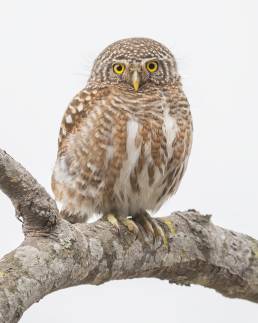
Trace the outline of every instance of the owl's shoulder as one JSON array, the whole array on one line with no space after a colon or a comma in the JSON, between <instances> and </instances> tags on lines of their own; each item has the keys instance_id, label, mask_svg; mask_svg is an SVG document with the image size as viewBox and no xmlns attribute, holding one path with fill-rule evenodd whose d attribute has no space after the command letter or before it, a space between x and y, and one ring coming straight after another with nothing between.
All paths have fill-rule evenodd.
<instances>
[{"instance_id":1,"label":"owl's shoulder","mask_svg":"<svg viewBox=\"0 0 258 323\"><path fill-rule=\"evenodd\" d=\"M59 154L63 152L62 151L66 141L70 134L75 133L80 127L83 121L87 118L89 114L94 108L98 102L108 97L110 93L110 89L108 87L102 88L91 88L85 87L74 97L68 106L63 116L60 128L59 136L58 140Z\"/></svg>"}]
</instances>

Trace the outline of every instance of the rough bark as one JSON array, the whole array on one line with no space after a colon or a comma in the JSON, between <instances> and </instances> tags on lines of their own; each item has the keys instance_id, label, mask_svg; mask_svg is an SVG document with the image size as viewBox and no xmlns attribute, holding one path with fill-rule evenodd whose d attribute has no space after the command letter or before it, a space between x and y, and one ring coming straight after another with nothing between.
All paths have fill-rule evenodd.
<instances>
[{"instance_id":1,"label":"rough bark","mask_svg":"<svg viewBox=\"0 0 258 323\"><path fill-rule=\"evenodd\" d=\"M165 231L169 242L169 246L164 245L161 239L146 238L141 234L137 236L121 224L121 228L119 232L105 220L100 220L93 224L77 224L73 225L64 220L58 218L58 213L55 202L27 171L7 154L0 150L0 189L7 194L14 204L18 215L23 221L23 227L25 238L22 244L13 251L2 258L0 262L0 323L18 322L25 310L49 293L64 288L81 284L101 284L107 281L143 277L153 277L179 284L197 284L212 288L228 297L246 299L258 303L258 241L246 235L230 231L214 225L210 220L210 216L200 214L194 210L173 213L170 217L160 219L159 223ZM165 225L166 220L170 220L169 226Z\"/></svg>"}]
</instances>

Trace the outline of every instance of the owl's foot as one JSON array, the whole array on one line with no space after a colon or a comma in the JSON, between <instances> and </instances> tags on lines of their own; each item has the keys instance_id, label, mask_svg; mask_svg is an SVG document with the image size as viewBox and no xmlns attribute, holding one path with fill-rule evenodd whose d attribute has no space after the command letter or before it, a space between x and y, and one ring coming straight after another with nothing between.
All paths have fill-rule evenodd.
<instances>
[{"instance_id":1,"label":"owl's foot","mask_svg":"<svg viewBox=\"0 0 258 323\"><path fill-rule=\"evenodd\" d=\"M142 225L145 232L148 236L151 235L154 239L154 243L160 236L162 240L164 245L167 247L168 247L168 240L165 233L163 229L159 224L157 220L153 218L146 212L141 212L143 213L138 214L136 218L135 219L140 222L141 226Z\"/></svg>"},{"instance_id":2,"label":"owl's foot","mask_svg":"<svg viewBox=\"0 0 258 323\"><path fill-rule=\"evenodd\" d=\"M139 235L139 229L137 225L132 219L128 218L123 218L119 220L126 226L129 231L133 233L137 236Z\"/></svg>"},{"instance_id":3,"label":"owl's foot","mask_svg":"<svg viewBox=\"0 0 258 323\"><path fill-rule=\"evenodd\" d=\"M155 229L155 237L159 237L160 236L162 240L165 247L168 248L169 244L168 239L165 232L164 231L162 227L161 227L156 219L153 219L153 221Z\"/></svg>"},{"instance_id":4,"label":"owl's foot","mask_svg":"<svg viewBox=\"0 0 258 323\"><path fill-rule=\"evenodd\" d=\"M104 219L105 219L115 228L118 233L120 233L120 228L119 223L116 216L114 214L108 213L110 214L104 215Z\"/></svg>"},{"instance_id":5,"label":"owl's foot","mask_svg":"<svg viewBox=\"0 0 258 323\"><path fill-rule=\"evenodd\" d=\"M121 224L123 224L129 231L133 233L137 236L139 235L139 229L137 225L132 219L128 218L121 217L119 216L115 216L114 214L110 213L106 215L104 215L104 219L106 219L115 229L120 235L121 231Z\"/></svg>"}]
</instances>

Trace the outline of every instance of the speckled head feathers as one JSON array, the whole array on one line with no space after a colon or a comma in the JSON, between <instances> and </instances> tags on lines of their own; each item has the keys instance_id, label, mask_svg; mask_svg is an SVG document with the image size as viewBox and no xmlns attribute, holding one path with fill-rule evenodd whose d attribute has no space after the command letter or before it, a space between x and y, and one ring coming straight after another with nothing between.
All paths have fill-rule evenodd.
<instances>
[{"instance_id":1,"label":"speckled head feathers","mask_svg":"<svg viewBox=\"0 0 258 323\"><path fill-rule=\"evenodd\" d=\"M156 41L148 38L129 38L116 41L104 49L97 58L94 63L89 81L89 83L94 84L94 83L128 85L130 90L132 87L132 74L136 69L139 74L139 82L143 85L147 83L158 85L162 85L171 83L178 78L176 63L174 57L168 48ZM158 70L151 74L146 68L146 62L154 60L158 65ZM116 63L120 63L124 65L126 71L121 75L117 75L114 73L113 66Z\"/></svg>"},{"instance_id":2,"label":"speckled head feathers","mask_svg":"<svg viewBox=\"0 0 258 323\"><path fill-rule=\"evenodd\" d=\"M96 62L100 61L105 62L111 59L119 60L120 59L126 59L130 61L136 60L140 61L143 59L155 58L162 59L173 59L172 55L168 48L156 41L148 38L126 38L128 39L123 39L115 42L110 45L103 50L97 58Z\"/></svg>"}]
</instances>

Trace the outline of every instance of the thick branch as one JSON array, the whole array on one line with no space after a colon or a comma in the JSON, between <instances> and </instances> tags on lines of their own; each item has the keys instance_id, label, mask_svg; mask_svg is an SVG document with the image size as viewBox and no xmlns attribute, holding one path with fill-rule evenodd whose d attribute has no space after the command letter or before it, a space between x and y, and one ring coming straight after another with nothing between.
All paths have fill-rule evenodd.
<instances>
[{"instance_id":1,"label":"thick branch","mask_svg":"<svg viewBox=\"0 0 258 323\"><path fill-rule=\"evenodd\" d=\"M0 260L0 323L17 322L25 310L34 303L53 291L71 286L82 284L99 284L112 280L142 277L154 277L174 283L185 284L197 284L212 288L226 296L245 299L258 303L258 242L250 237L229 231L212 224L209 216L202 216L198 212L192 210L184 212L177 212L159 222L165 231L169 241L169 249L165 246L161 240L154 242L151 238L147 239L140 235L137 237L122 225L120 234L108 222L101 220L93 224L79 224L73 225L60 219L47 235L42 226L42 235L40 229L26 231L26 236L23 244ZM28 185L30 175L26 172L27 179L23 185L20 170L24 175L24 169L19 165L10 172L10 167L2 168L3 160L0 154L0 185L19 206L23 197L8 182L10 178L19 177L18 186L26 193L33 190L34 185L38 185L35 181L31 181L32 188ZM50 211L51 215L56 207L50 199L50 206L54 205ZM170 220L170 226L165 225L164 220ZM41 207L39 198L37 208ZM5 176L5 168L9 172Z\"/></svg>"},{"instance_id":2,"label":"thick branch","mask_svg":"<svg viewBox=\"0 0 258 323\"><path fill-rule=\"evenodd\" d=\"M4 151L0 149L0 188L11 200L16 210L17 217L23 219L24 225L24 231L43 231L49 232L50 228L56 223L58 212L55 202L48 194L45 190L31 175L22 165L17 162Z\"/></svg>"}]
</instances>

